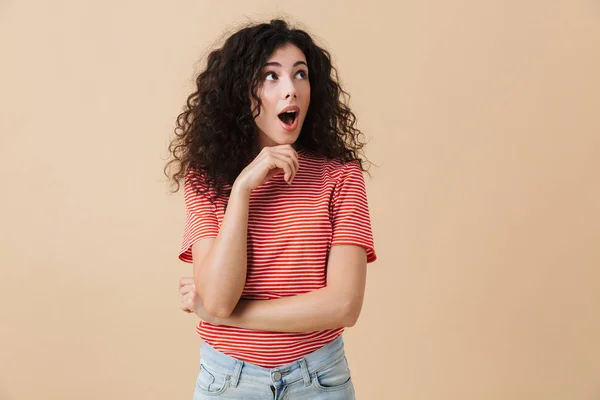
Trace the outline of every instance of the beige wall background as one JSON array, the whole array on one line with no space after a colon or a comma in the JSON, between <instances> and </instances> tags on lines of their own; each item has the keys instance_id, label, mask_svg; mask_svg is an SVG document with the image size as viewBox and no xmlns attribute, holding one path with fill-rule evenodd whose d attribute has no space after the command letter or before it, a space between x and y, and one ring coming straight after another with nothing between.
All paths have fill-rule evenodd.
<instances>
[{"instance_id":1,"label":"beige wall background","mask_svg":"<svg viewBox=\"0 0 600 400\"><path fill-rule=\"evenodd\" d=\"M379 261L369 266L366 299L359 323L344 334L358 399L467 400L600 400L600 4L596 1L326 1L180 1L176 2L102 1L0 1L0 149L2 193L0 212L0 399L191 399L197 371L200 341L195 332L196 317L179 311L178 277L191 274L191 267L176 260L184 222L183 194L170 195L162 173L172 129L207 49L226 31L247 20L266 20L280 15L312 33L332 53L362 130L370 140L366 155L378 165L367 184Z\"/></svg>"}]
</instances>

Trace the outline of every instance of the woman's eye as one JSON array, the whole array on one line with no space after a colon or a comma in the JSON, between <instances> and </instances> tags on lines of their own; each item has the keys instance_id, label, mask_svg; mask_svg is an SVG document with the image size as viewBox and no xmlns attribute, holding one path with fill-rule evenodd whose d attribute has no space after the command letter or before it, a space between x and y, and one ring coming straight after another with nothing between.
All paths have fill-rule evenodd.
<instances>
[{"instance_id":1,"label":"woman's eye","mask_svg":"<svg viewBox=\"0 0 600 400\"><path fill-rule=\"evenodd\" d=\"M307 76L307 73L305 71L301 70L302 71L298 71L296 75L301 74L301 76L304 80Z\"/></svg>"},{"instance_id":2,"label":"woman's eye","mask_svg":"<svg viewBox=\"0 0 600 400\"><path fill-rule=\"evenodd\" d=\"M277 79L277 76L275 72L271 71L272 72L267 72L264 77L265 80L270 80L272 81ZM296 76L300 75L301 80L302 79L306 79L307 77L307 72L303 70L296 72ZM268 77L272 77L271 79Z\"/></svg>"}]
</instances>

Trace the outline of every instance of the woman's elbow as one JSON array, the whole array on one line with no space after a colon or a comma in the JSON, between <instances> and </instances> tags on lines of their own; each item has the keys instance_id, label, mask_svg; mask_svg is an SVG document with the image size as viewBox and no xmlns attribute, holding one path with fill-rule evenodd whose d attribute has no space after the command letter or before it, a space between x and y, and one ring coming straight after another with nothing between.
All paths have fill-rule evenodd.
<instances>
[{"instance_id":1,"label":"woman's elbow","mask_svg":"<svg viewBox=\"0 0 600 400\"><path fill-rule=\"evenodd\" d=\"M203 304L205 309L207 313L215 317L220 318L228 318L232 314L235 307L235 304L232 305L231 302L224 301L219 299L215 296L210 296L205 299Z\"/></svg>"},{"instance_id":2,"label":"woman's elbow","mask_svg":"<svg viewBox=\"0 0 600 400\"><path fill-rule=\"evenodd\" d=\"M230 316L236 306L228 299L224 299L221 293L216 292L207 287L200 289L199 281L196 285L196 291L202 303L204 310L213 317L222 318L226 318Z\"/></svg>"},{"instance_id":3,"label":"woman's elbow","mask_svg":"<svg viewBox=\"0 0 600 400\"><path fill-rule=\"evenodd\" d=\"M228 318L232 314L233 310L229 308L225 307L210 307L210 309L207 305L205 308L208 314L212 315L214 317L222 319Z\"/></svg>"},{"instance_id":4,"label":"woman's elbow","mask_svg":"<svg viewBox=\"0 0 600 400\"><path fill-rule=\"evenodd\" d=\"M354 326L357 322L361 311L361 304L358 304L350 302L343 308L342 317L342 325L345 327L350 327Z\"/></svg>"}]
</instances>

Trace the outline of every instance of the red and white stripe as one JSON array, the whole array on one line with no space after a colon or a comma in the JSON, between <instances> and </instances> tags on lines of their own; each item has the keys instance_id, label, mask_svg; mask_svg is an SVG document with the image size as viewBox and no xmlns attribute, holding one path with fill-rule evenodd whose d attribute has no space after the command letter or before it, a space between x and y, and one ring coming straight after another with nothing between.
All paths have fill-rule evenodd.
<instances>
[{"instance_id":1,"label":"red and white stripe","mask_svg":"<svg viewBox=\"0 0 600 400\"><path fill-rule=\"evenodd\" d=\"M280 173L252 192L249 205L248 236L247 252L248 256L247 277L242 299L274 299L306 293L326 286L326 267L330 246L337 244L349 244L365 247L368 263L376 260L364 179L357 162L345 163L302 151L298 153L300 166L292 184L288 185ZM330 342L343 333L343 328L301 333L266 332L227 326L216 326L201 320L196 329L200 337L216 349L235 358L270 368L294 361ZM223 201L217 201L216 210L210 203L207 196L196 194L187 180L184 187L184 198L186 206L186 222L179 257L184 262L192 263L191 245L197 240L208 237L216 237L223 219L225 207Z\"/></svg>"}]
</instances>

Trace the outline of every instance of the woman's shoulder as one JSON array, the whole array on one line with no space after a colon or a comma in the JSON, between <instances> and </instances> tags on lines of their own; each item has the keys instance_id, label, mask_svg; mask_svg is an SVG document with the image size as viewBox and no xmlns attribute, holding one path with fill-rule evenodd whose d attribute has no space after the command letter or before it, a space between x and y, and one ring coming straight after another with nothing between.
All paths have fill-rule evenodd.
<instances>
[{"instance_id":1,"label":"woman's shoulder","mask_svg":"<svg viewBox=\"0 0 600 400\"><path fill-rule=\"evenodd\" d=\"M311 164L317 166L321 168L325 168L329 169L336 170L340 169L344 167L344 163L341 159L335 158L330 158L324 155L318 153L312 150L307 149L303 149L298 152L298 158L306 163Z\"/></svg>"},{"instance_id":2,"label":"woman's shoulder","mask_svg":"<svg viewBox=\"0 0 600 400\"><path fill-rule=\"evenodd\" d=\"M315 152L311 150L304 150L304 149L298 152L299 160L304 162L306 164L330 173L340 173L347 171L361 170L360 164L358 160L346 161L340 158L330 158L324 155Z\"/></svg>"},{"instance_id":3,"label":"woman's shoulder","mask_svg":"<svg viewBox=\"0 0 600 400\"><path fill-rule=\"evenodd\" d=\"M309 150L304 150L298 153L300 166L300 170L303 170L303 175L308 175L312 177L312 180L317 179L322 181L335 183L344 179L348 175L363 174L358 160L347 161L337 158L330 158Z\"/></svg>"}]
</instances>

